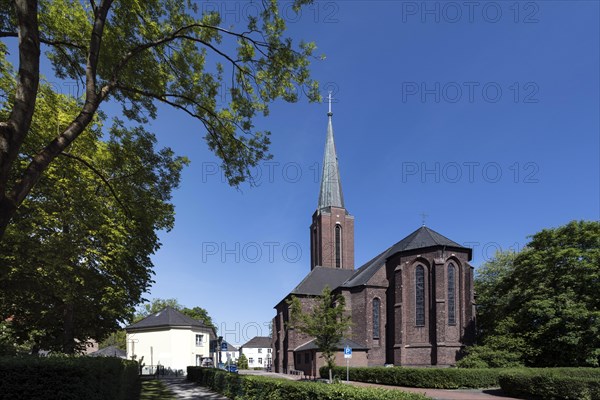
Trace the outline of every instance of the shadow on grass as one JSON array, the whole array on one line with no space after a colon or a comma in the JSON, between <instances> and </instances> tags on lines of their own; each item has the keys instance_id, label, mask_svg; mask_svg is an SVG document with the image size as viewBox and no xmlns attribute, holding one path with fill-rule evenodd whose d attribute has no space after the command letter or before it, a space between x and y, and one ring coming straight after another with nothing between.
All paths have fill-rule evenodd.
<instances>
[{"instance_id":1,"label":"shadow on grass","mask_svg":"<svg viewBox=\"0 0 600 400\"><path fill-rule=\"evenodd\" d=\"M163 382L156 380L144 380L141 384L141 389L140 400L176 400L175 395L165 386Z\"/></svg>"}]
</instances>

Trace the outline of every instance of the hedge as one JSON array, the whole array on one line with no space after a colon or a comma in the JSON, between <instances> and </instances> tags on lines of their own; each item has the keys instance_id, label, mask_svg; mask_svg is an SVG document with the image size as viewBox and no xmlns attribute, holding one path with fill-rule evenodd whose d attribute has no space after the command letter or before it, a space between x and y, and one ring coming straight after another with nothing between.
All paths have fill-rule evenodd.
<instances>
[{"instance_id":1,"label":"hedge","mask_svg":"<svg viewBox=\"0 0 600 400\"><path fill-rule=\"evenodd\" d=\"M14 400L25 399L55 400L130 400L139 398L139 380L137 363L116 358L60 357L53 357L43 358L31 357L0 357L0 399Z\"/></svg>"},{"instance_id":2,"label":"hedge","mask_svg":"<svg viewBox=\"0 0 600 400\"><path fill-rule=\"evenodd\" d=\"M258 400L334 400L338 399L353 400L369 400L373 399L390 400L426 400L430 398L418 394L408 393L397 390L387 390L375 388L364 388L340 384L332 384L292 381L284 379L239 375L212 368L188 367L187 372L187 379L216 391L231 399Z\"/></svg>"},{"instance_id":3,"label":"hedge","mask_svg":"<svg viewBox=\"0 0 600 400\"><path fill-rule=\"evenodd\" d=\"M499 387L499 374L507 369L468 369L446 368L417 368L395 367L354 367L349 369L349 379L355 381L397 386L444 389L473 388ZM333 375L345 379L346 367L334 367ZM322 367L319 374L324 378L328 377L328 367Z\"/></svg>"},{"instance_id":4,"label":"hedge","mask_svg":"<svg viewBox=\"0 0 600 400\"><path fill-rule=\"evenodd\" d=\"M600 369L596 368L555 368L539 369L534 368L502 373L499 378L501 388L507 394L511 396L533 399L554 400L600 400Z\"/></svg>"}]
</instances>

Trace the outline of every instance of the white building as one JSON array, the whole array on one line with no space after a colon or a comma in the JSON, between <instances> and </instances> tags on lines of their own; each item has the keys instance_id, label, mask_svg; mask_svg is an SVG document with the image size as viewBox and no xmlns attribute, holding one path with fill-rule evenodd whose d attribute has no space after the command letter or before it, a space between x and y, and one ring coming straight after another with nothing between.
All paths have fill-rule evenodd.
<instances>
[{"instance_id":1,"label":"white building","mask_svg":"<svg viewBox=\"0 0 600 400\"><path fill-rule=\"evenodd\" d=\"M248 366L250 369L255 368L266 368L272 366L272 341L271 337L256 336L240 347L240 353L245 355L248 360Z\"/></svg>"},{"instance_id":2,"label":"white building","mask_svg":"<svg viewBox=\"0 0 600 400\"><path fill-rule=\"evenodd\" d=\"M202 359L215 356L210 351L210 341L216 337L214 328L206 326L202 322L192 319L171 307L167 307L161 311L151 315L136 323L126 327L127 351L127 359L141 360L143 356L144 373L153 373L158 364L166 369L186 371L187 366L201 365Z\"/></svg>"},{"instance_id":3,"label":"white building","mask_svg":"<svg viewBox=\"0 0 600 400\"><path fill-rule=\"evenodd\" d=\"M223 364L227 364L229 358L231 363L235 363L238 359L240 354L239 349L225 341L223 341L221 345L219 352L220 359Z\"/></svg>"}]
</instances>

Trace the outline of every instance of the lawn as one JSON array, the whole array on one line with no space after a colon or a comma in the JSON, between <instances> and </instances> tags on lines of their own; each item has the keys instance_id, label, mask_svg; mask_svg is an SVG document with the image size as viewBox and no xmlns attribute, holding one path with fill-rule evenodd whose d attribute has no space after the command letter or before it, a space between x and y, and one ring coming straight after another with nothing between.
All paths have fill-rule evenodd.
<instances>
[{"instance_id":1,"label":"lawn","mask_svg":"<svg viewBox=\"0 0 600 400\"><path fill-rule=\"evenodd\" d=\"M140 400L176 400L175 396L169 389L165 387L164 383L158 380L143 380L142 384Z\"/></svg>"}]
</instances>

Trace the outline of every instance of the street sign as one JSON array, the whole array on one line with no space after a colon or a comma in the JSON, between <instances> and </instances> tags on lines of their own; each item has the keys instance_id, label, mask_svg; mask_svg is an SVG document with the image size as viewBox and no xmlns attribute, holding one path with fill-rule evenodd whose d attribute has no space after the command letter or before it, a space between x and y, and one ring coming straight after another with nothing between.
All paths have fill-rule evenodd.
<instances>
[{"instance_id":1,"label":"street sign","mask_svg":"<svg viewBox=\"0 0 600 400\"><path fill-rule=\"evenodd\" d=\"M227 351L228 349L227 343L226 342L222 342L224 343L221 343L221 351Z\"/></svg>"},{"instance_id":2,"label":"street sign","mask_svg":"<svg viewBox=\"0 0 600 400\"><path fill-rule=\"evenodd\" d=\"M344 358L352 358L352 348L350 346L346 346L344 349Z\"/></svg>"}]
</instances>

